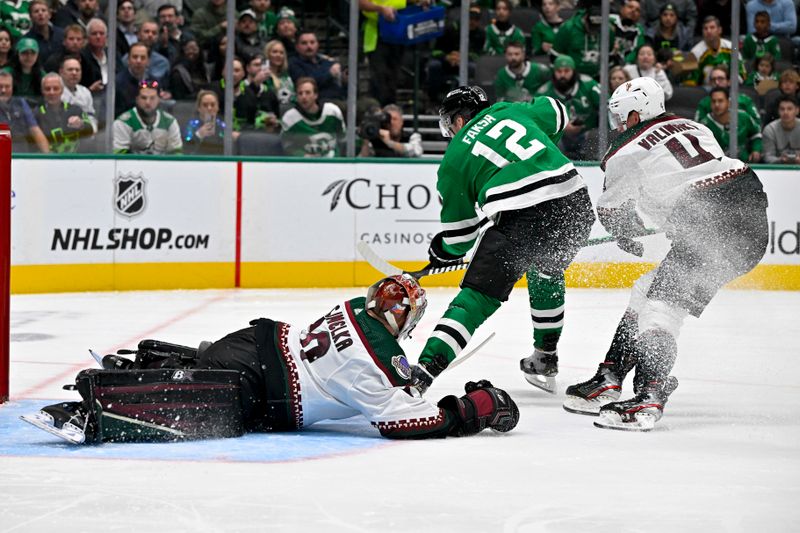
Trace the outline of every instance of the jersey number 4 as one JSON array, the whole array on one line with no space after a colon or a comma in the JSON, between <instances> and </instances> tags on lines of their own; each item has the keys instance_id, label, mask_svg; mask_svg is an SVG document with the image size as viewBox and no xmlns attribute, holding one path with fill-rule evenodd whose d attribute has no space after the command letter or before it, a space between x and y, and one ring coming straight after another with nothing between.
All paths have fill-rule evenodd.
<instances>
[{"instance_id":1,"label":"jersey number 4","mask_svg":"<svg viewBox=\"0 0 800 533\"><path fill-rule=\"evenodd\" d=\"M497 140L506 128L512 130L511 134L505 142L505 148L510 152L518 157L522 161L529 159L545 148L544 144L536 139L531 140L527 147L520 145L520 140L524 138L527 134L527 130L523 125L513 120L505 119L499 122L486 132L486 136L492 139ZM502 168L511 162L510 161L482 142L476 141L473 146L471 153L476 156L482 156L498 167Z\"/></svg>"}]
</instances>

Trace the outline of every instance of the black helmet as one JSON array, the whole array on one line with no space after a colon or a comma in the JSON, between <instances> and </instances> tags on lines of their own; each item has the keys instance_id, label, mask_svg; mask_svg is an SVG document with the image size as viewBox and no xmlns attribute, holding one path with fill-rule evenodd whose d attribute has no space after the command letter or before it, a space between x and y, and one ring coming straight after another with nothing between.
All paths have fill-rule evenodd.
<instances>
[{"instance_id":1,"label":"black helmet","mask_svg":"<svg viewBox=\"0 0 800 533\"><path fill-rule=\"evenodd\" d=\"M454 121L456 116L460 115L467 121L475 116L490 105L485 91L481 87L477 86L461 86L451 91L445 96L439 109L440 123L441 132L444 137L451 137L450 127Z\"/></svg>"}]
</instances>

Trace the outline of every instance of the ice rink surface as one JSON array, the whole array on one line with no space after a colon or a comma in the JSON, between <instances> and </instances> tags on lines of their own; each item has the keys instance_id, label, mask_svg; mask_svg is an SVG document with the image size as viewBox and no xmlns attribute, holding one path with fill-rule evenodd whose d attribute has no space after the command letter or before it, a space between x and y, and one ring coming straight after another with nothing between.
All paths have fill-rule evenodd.
<instances>
[{"instance_id":1,"label":"ice rink surface","mask_svg":"<svg viewBox=\"0 0 800 533\"><path fill-rule=\"evenodd\" d=\"M550 396L525 383L517 362L531 350L531 328L526 291L515 289L510 301L475 334L475 344L495 330L497 336L469 361L441 376L427 394L434 401L448 393L461 393L464 381L486 378L510 392L522 411L519 427L505 436L488 432L470 438L409 442L386 441L362 418L319 424L303 432L175 444L113 444L73 447L18 420L18 416L59 399L78 399L77 393L60 390L82 368L93 366L88 347L106 354L150 337L192 346L246 326L250 319L263 316L299 324L311 323L340 299L359 295L362 290L229 290L37 295L13 296L11 323L11 403L0 408L0 531L133 531L554 532L595 531L634 532L800 531L800 293L722 291L700 319L687 318L679 344L679 357L673 372L681 381L655 430L645 434L594 429L591 418L567 413L561 407L565 386L592 377L629 298L626 290L568 290L566 324L560 347L559 394ZM413 361L455 290L431 289L428 313L405 348ZM630 379L622 398L630 396Z\"/></svg>"}]
</instances>

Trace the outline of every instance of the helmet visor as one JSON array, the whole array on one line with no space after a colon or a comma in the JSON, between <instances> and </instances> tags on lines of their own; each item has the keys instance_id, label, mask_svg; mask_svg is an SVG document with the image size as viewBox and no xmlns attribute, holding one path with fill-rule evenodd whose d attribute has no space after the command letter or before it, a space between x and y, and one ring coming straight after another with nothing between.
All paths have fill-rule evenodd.
<instances>
[{"instance_id":1,"label":"helmet visor","mask_svg":"<svg viewBox=\"0 0 800 533\"><path fill-rule=\"evenodd\" d=\"M442 136L446 138L452 138L452 133L450 128L452 124L452 120L450 116L446 114L443 114L440 110L440 116L439 125Z\"/></svg>"},{"instance_id":2,"label":"helmet visor","mask_svg":"<svg viewBox=\"0 0 800 533\"><path fill-rule=\"evenodd\" d=\"M609 109L608 113L609 127L612 130L617 130L621 126L627 124L627 120L622 118L619 114L610 109Z\"/></svg>"}]
</instances>

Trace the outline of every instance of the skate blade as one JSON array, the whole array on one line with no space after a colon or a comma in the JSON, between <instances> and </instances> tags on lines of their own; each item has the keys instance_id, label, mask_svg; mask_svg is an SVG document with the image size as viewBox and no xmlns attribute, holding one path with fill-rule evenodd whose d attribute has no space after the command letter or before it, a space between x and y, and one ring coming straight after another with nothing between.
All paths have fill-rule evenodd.
<instances>
[{"instance_id":1,"label":"skate blade","mask_svg":"<svg viewBox=\"0 0 800 533\"><path fill-rule=\"evenodd\" d=\"M619 396L603 395L598 396L589 400L575 396L567 396L562 406L564 410L571 413L592 416L599 416L600 410L604 405L618 400Z\"/></svg>"},{"instance_id":2,"label":"skate blade","mask_svg":"<svg viewBox=\"0 0 800 533\"><path fill-rule=\"evenodd\" d=\"M636 414L634 420L626 422L622 420L618 413L612 412L600 412L598 420L594 421L594 426L599 428L629 431L647 432L653 429L658 418L648 413L641 412Z\"/></svg>"},{"instance_id":3,"label":"skate blade","mask_svg":"<svg viewBox=\"0 0 800 533\"><path fill-rule=\"evenodd\" d=\"M524 376L527 382L542 390L551 394L555 394L557 385L554 377L548 377L536 374L530 374L524 373Z\"/></svg>"},{"instance_id":4,"label":"skate blade","mask_svg":"<svg viewBox=\"0 0 800 533\"><path fill-rule=\"evenodd\" d=\"M56 428L53 424L53 418L49 415L40 411L41 412L31 415L21 415L20 419L32 425L64 440L73 444L83 444L85 441L85 433L79 428L70 423L65 423L62 428Z\"/></svg>"}]
</instances>

